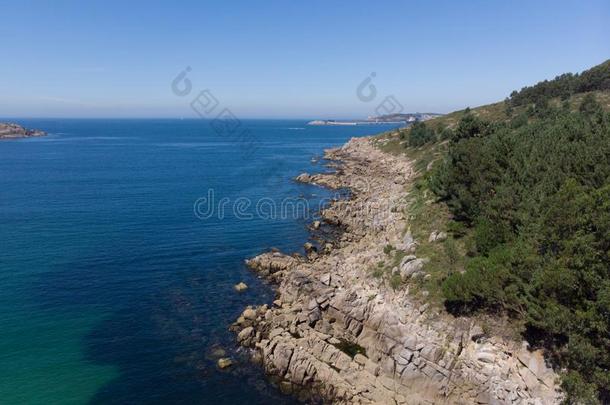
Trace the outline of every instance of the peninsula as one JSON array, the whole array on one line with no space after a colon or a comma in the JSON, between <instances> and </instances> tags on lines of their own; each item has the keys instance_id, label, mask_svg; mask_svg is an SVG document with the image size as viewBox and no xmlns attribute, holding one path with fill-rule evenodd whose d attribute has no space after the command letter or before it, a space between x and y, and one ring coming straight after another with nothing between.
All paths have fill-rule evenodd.
<instances>
[{"instance_id":1,"label":"peninsula","mask_svg":"<svg viewBox=\"0 0 610 405\"><path fill-rule=\"evenodd\" d=\"M415 122L424 121L437 117L442 116L442 114L434 113L397 113L393 114L389 114L377 116L369 116L368 118L361 120L315 120L308 122L308 125L314 125L318 126L323 125L365 125L388 124L399 124L408 125Z\"/></svg>"}]
</instances>

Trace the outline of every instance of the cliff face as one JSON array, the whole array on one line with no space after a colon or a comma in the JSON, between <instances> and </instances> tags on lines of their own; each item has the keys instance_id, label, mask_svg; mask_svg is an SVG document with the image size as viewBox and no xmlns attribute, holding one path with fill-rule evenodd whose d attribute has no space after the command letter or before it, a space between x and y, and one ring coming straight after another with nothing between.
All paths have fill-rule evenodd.
<instances>
[{"instance_id":1,"label":"cliff face","mask_svg":"<svg viewBox=\"0 0 610 405\"><path fill-rule=\"evenodd\" d=\"M396 272L407 283L411 277L425 277L425 258L417 258L417 241L410 235L407 213L408 195L405 184L413 175L412 163L403 158L384 154L372 145L370 138L353 139L343 147L326 153L326 157L343 162L334 174L300 175L299 180L333 188L348 187L353 193L351 200L335 202L321 213L325 221L343 227L345 231L340 239L319 253L311 249L307 258L287 256L277 252L266 253L247 261L251 268L278 284L278 298L271 307L248 307L233 326L241 345L251 348L253 358L262 363L267 373L278 381L283 390L303 397L309 395L337 403L467 403L548 404L558 402L560 397L555 385L555 374L546 366L541 353L527 351L527 344L485 336L479 326L468 318L455 318L440 310L416 303L405 287L397 290L371 275L371 269L384 258L383 248L389 244L406 253Z\"/></svg>"},{"instance_id":2,"label":"cliff face","mask_svg":"<svg viewBox=\"0 0 610 405\"><path fill-rule=\"evenodd\" d=\"M40 136L46 135L43 131L37 130L33 130L27 129L19 125L12 123L0 123L0 139L9 139L29 137Z\"/></svg>"}]
</instances>

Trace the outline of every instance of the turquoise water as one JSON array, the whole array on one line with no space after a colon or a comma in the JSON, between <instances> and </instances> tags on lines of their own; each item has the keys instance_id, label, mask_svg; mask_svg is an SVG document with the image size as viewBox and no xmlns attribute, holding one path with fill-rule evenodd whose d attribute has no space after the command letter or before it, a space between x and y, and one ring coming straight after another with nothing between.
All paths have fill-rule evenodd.
<instances>
[{"instance_id":1,"label":"turquoise water","mask_svg":"<svg viewBox=\"0 0 610 405\"><path fill-rule=\"evenodd\" d=\"M242 123L252 131L248 139L219 135L204 120L15 120L23 125L48 131L48 137L0 142L0 402L10 404L153 403L293 403L266 382L261 370L245 361L227 327L247 304L270 302L274 293L243 266L243 259L273 246L289 251L298 250L308 238L307 215L272 218L257 216L253 205L244 211L249 217L227 210L222 217L199 218L194 211L194 203L213 189L216 201L226 197L231 203L242 197L254 203L268 197L278 202L285 198L303 197L313 210L328 192L290 180L302 171L324 170L310 158L321 155L324 148L342 144L351 137L387 130L392 126L345 127L307 127L304 121L250 120ZM224 372L217 369L209 349L220 345L240 364ZM251 287L243 294L235 293L232 286L242 280Z\"/></svg>"}]
</instances>

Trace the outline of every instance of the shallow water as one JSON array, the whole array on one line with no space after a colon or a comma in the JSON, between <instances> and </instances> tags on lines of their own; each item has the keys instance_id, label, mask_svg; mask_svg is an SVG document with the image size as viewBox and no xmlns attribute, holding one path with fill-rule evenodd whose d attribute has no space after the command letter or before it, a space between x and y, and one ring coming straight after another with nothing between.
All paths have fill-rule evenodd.
<instances>
[{"instance_id":1,"label":"shallow water","mask_svg":"<svg viewBox=\"0 0 610 405\"><path fill-rule=\"evenodd\" d=\"M329 192L290 180L302 171L321 171L325 168L311 162L312 156L320 156L325 148L342 144L351 137L387 130L394 126L307 127L304 121L264 120L243 121L253 134L246 141L216 134L205 120L15 120L20 124L49 132L48 137L0 141L0 402L13 404L96 403L294 403L269 385L259 369L243 360L227 327L247 304L271 302L274 292L244 267L242 259L274 246L287 251L298 250L308 238L307 223ZM307 202L307 212L287 209L286 216L257 215L255 203L271 198L279 209L284 198L299 198ZM224 372L217 369L210 349L219 345L240 363ZM244 294L235 293L233 285L244 280L250 287ZM212 189L215 209L207 218L208 205L199 198L209 198ZM251 206L234 212L233 205L243 197ZM221 216L218 207L223 197L228 201Z\"/></svg>"}]
</instances>

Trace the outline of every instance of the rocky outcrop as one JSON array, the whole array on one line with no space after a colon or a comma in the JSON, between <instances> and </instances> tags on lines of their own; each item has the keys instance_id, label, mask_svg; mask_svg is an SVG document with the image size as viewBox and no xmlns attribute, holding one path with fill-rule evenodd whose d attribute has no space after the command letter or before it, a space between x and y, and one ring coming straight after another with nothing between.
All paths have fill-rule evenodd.
<instances>
[{"instance_id":1,"label":"rocky outcrop","mask_svg":"<svg viewBox=\"0 0 610 405\"><path fill-rule=\"evenodd\" d=\"M432 231L429 237L428 241L431 242L441 242L447 239L447 235L445 232L437 231Z\"/></svg>"},{"instance_id":2,"label":"rocky outcrop","mask_svg":"<svg viewBox=\"0 0 610 405\"><path fill-rule=\"evenodd\" d=\"M246 265L257 272L260 275L272 281L280 282L286 272L295 266L300 261L298 257L288 256L278 252L267 252L250 259L246 260Z\"/></svg>"},{"instance_id":3,"label":"rocky outcrop","mask_svg":"<svg viewBox=\"0 0 610 405\"><path fill-rule=\"evenodd\" d=\"M19 125L12 123L0 123L0 139L11 139L28 137L43 136L47 134L43 131L37 130L33 130L27 129Z\"/></svg>"},{"instance_id":4,"label":"rocky outcrop","mask_svg":"<svg viewBox=\"0 0 610 405\"><path fill-rule=\"evenodd\" d=\"M413 174L411 163L405 159L384 154L373 146L368 138L353 139L342 148L327 151L326 158L339 160L343 163L333 174L300 175L300 180L335 188L349 188L352 192L350 200L336 201L321 213L325 222L340 225L344 231L329 252L309 257L292 257L273 251L248 260L248 265L254 270L278 283L277 299L272 306L248 307L232 327L241 345L251 348L253 359L260 361L268 374L277 380L281 389L301 396L310 395L337 403L414 404L429 403L550 404L559 401L554 372L546 366L541 353L528 351L527 345L486 336L474 321L464 318L455 318L438 309L416 302L408 292L410 278L425 276L426 258L417 256L417 242L410 233L407 213L407 193L405 184ZM388 244L404 252L404 258L394 270L406 281L405 288L393 289L382 280L371 277L371 270L387 257L383 250Z\"/></svg>"},{"instance_id":5,"label":"rocky outcrop","mask_svg":"<svg viewBox=\"0 0 610 405\"><path fill-rule=\"evenodd\" d=\"M234 289L238 292L242 292L248 289L248 285L243 282L240 282L234 286Z\"/></svg>"}]
</instances>

